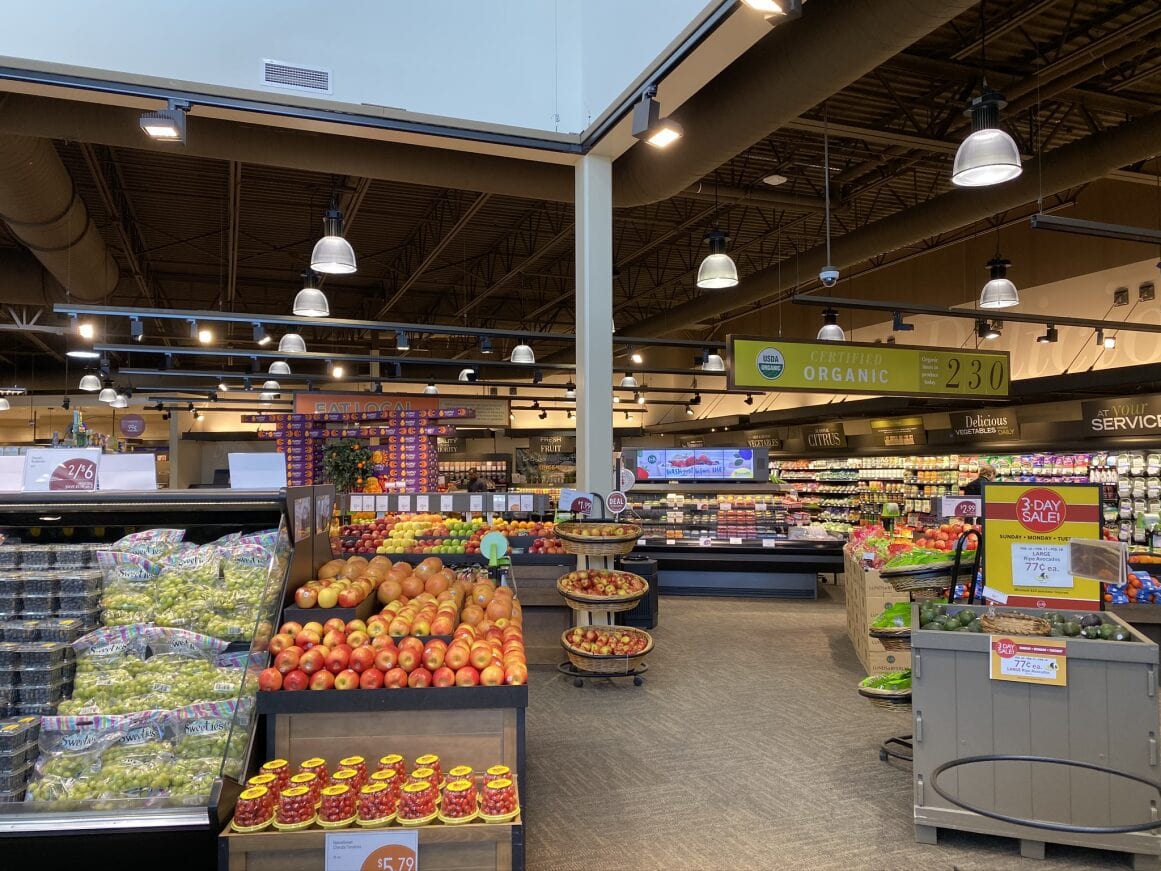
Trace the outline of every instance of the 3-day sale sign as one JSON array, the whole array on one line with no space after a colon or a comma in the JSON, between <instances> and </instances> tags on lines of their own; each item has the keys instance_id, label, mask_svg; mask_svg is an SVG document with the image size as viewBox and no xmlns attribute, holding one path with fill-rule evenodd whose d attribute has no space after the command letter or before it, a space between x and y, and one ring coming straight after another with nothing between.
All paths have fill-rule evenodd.
<instances>
[{"instance_id":1,"label":"3-day sale sign","mask_svg":"<svg viewBox=\"0 0 1161 871\"><path fill-rule=\"evenodd\" d=\"M983 491L986 596L1013 607L1060 608L1094 610L1099 607L1100 586L1098 581L1073 575L1070 570L1069 542L1074 539L1094 539L1100 537L1101 488L1097 485L1005 484L986 484Z\"/></svg>"}]
</instances>

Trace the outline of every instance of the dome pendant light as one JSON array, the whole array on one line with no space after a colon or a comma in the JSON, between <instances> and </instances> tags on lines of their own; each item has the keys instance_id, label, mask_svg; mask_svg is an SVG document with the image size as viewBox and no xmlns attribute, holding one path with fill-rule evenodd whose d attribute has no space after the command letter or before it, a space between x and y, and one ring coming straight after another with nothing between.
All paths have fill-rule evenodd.
<instances>
[{"instance_id":1,"label":"dome pendant light","mask_svg":"<svg viewBox=\"0 0 1161 871\"><path fill-rule=\"evenodd\" d=\"M1007 269L1011 264L998 254L986 264L992 278L983 286L978 302L978 307L985 309L998 309L1007 308L1019 305L1020 301L1017 288L1006 276Z\"/></svg>"},{"instance_id":2,"label":"dome pendant light","mask_svg":"<svg viewBox=\"0 0 1161 871\"><path fill-rule=\"evenodd\" d=\"M846 339L844 331L838 323L838 317L837 313L834 309L826 308L823 313L824 324L818 332L816 339L820 341L842 342Z\"/></svg>"},{"instance_id":3,"label":"dome pendant light","mask_svg":"<svg viewBox=\"0 0 1161 871\"><path fill-rule=\"evenodd\" d=\"M89 392L95 392L101 390L101 383L99 377L93 374L87 374L82 377L79 385L79 389Z\"/></svg>"},{"instance_id":4,"label":"dome pendant light","mask_svg":"<svg viewBox=\"0 0 1161 871\"><path fill-rule=\"evenodd\" d=\"M278 348L279 353L286 354L296 354L305 353L307 349L303 339L298 333L286 333L280 340Z\"/></svg>"},{"instance_id":5,"label":"dome pendant light","mask_svg":"<svg viewBox=\"0 0 1161 871\"><path fill-rule=\"evenodd\" d=\"M971 132L958 147L954 161L951 180L955 185L963 187L983 187L1002 183L1018 177L1022 171L1021 160L1018 148L1012 138L1000 128L1000 112L1007 104L1000 95L988 87L986 76L986 2L981 1L980 8L981 51L980 56L982 89L981 95L973 99L965 113L971 118Z\"/></svg>"},{"instance_id":6,"label":"dome pendant light","mask_svg":"<svg viewBox=\"0 0 1161 871\"><path fill-rule=\"evenodd\" d=\"M314 272L325 274L354 274L357 269L356 258L352 246L343 236L343 225L342 212L333 207L326 212L324 219L325 234L315 245L312 253L310 267Z\"/></svg>"},{"instance_id":7,"label":"dome pendant light","mask_svg":"<svg viewBox=\"0 0 1161 871\"><path fill-rule=\"evenodd\" d=\"M318 285L318 275L312 270L306 270L303 274L303 289L299 291L294 300L292 312L295 316L308 317L329 317L329 303L327 297Z\"/></svg>"},{"instance_id":8,"label":"dome pendant light","mask_svg":"<svg viewBox=\"0 0 1161 871\"><path fill-rule=\"evenodd\" d=\"M711 253L704 258L698 270L696 286L703 289L724 289L738 286L738 276L736 264L724 251L729 237L720 230L716 228L705 236Z\"/></svg>"}]
</instances>

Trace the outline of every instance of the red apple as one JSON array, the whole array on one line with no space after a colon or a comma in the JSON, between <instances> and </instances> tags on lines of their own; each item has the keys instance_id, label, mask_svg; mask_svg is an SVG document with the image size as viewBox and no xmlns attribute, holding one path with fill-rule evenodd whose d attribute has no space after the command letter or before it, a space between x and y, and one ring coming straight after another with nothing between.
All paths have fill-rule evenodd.
<instances>
[{"instance_id":1,"label":"red apple","mask_svg":"<svg viewBox=\"0 0 1161 871\"><path fill-rule=\"evenodd\" d=\"M433 671L432 682L435 687L449 687L455 685L456 677L455 671L446 666L442 666Z\"/></svg>"},{"instance_id":2,"label":"red apple","mask_svg":"<svg viewBox=\"0 0 1161 871\"><path fill-rule=\"evenodd\" d=\"M407 686L408 678L408 674L401 668L396 667L387 671L384 676L384 686L388 688L401 688Z\"/></svg>"},{"instance_id":3,"label":"red apple","mask_svg":"<svg viewBox=\"0 0 1161 871\"><path fill-rule=\"evenodd\" d=\"M335 677L335 689L340 690L350 690L359 688L359 682L360 678L358 673L350 669L339 672Z\"/></svg>"},{"instance_id":4,"label":"red apple","mask_svg":"<svg viewBox=\"0 0 1161 871\"><path fill-rule=\"evenodd\" d=\"M477 686L480 682L480 674L478 670L472 666L466 665L456 670L455 674L457 686Z\"/></svg>"},{"instance_id":5,"label":"red apple","mask_svg":"<svg viewBox=\"0 0 1161 871\"><path fill-rule=\"evenodd\" d=\"M312 588L304 586L297 589L294 595L294 601L297 607L305 609L312 608L316 606L318 599L317 592Z\"/></svg>"},{"instance_id":6,"label":"red apple","mask_svg":"<svg viewBox=\"0 0 1161 871\"><path fill-rule=\"evenodd\" d=\"M281 651L274 659L274 667L278 672L284 676L293 670L297 669L302 653L300 648L296 646L292 646Z\"/></svg>"},{"instance_id":7,"label":"red apple","mask_svg":"<svg viewBox=\"0 0 1161 871\"><path fill-rule=\"evenodd\" d=\"M299 669L294 669L283 675L283 689L289 691L299 691L304 690L308 687L310 678L307 674Z\"/></svg>"},{"instance_id":8,"label":"red apple","mask_svg":"<svg viewBox=\"0 0 1161 871\"><path fill-rule=\"evenodd\" d=\"M337 674L347 668L350 661L350 654L341 647L337 647L327 655L325 665L326 670L333 674Z\"/></svg>"},{"instance_id":9,"label":"red apple","mask_svg":"<svg viewBox=\"0 0 1161 871\"><path fill-rule=\"evenodd\" d=\"M300 623L294 621L290 621L283 624L279 631L280 634L285 634L294 637L301 631L303 627Z\"/></svg>"},{"instance_id":10,"label":"red apple","mask_svg":"<svg viewBox=\"0 0 1161 871\"><path fill-rule=\"evenodd\" d=\"M258 685L260 690L265 691L275 691L282 688L283 680L283 673L276 668L272 667L268 667L260 672L258 679Z\"/></svg>"},{"instance_id":11,"label":"red apple","mask_svg":"<svg viewBox=\"0 0 1161 871\"><path fill-rule=\"evenodd\" d=\"M333 688L335 683L335 676L329 671L324 669L311 676L309 688L312 690L328 690Z\"/></svg>"},{"instance_id":12,"label":"red apple","mask_svg":"<svg viewBox=\"0 0 1161 871\"><path fill-rule=\"evenodd\" d=\"M427 687L431 686L433 677L432 673L426 668L421 666L414 669L408 676L408 686L415 688Z\"/></svg>"},{"instance_id":13,"label":"red apple","mask_svg":"<svg viewBox=\"0 0 1161 871\"><path fill-rule=\"evenodd\" d=\"M481 671L480 676L480 684L487 686L498 686L503 684L505 678L505 674L504 670L501 666L492 664L488 666Z\"/></svg>"},{"instance_id":14,"label":"red apple","mask_svg":"<svg viewBox=\"0 0 1161 871\"><path fill-rule=\"evenodd\" d=\"M326 668L327 663L326 656L320 648L314 648L305 652L300 659L298 667L309 676Z\"/></svg>"},{"instance_id":15,"label":"red apple","mask_svg":"<svg viewBox=\"0 0 1161 871\"><path fill-rule=\"evenodd\" d=\"M376 651L374 662L374 666L384 672L386 672L396 667L398 660L398 651L393 647L384 647Z\"/></svg>"},{"instance_id":16,"label":"red apple","mask_svg":"<svg viewBox=\"0 0 1161 871\"><path fill-rule=\"evenodd\" d=\"M371 668L375 667L376 657L376 653L373 648L366 646L354 648L349 659L351 669L360 674Z\"/></svg>"},{"instance_id":17,"label":"red apple","mask_svg":"<svg viewBox=\"0 0 1161 871\"><path fill-rule=\"evenodd\" d=\"M367 669L360 674L359 686L363 689L379 689L383 687L384 683L384 673L375 667L372 667Z\"/></svg>"},{"instance_id":18,"label":"red apple","mask_svg":"<svg viewBox=\"0 0 1161 871\"><path fill-rule=\"evenodd\" d=\"M267 648L272 655L276 655L288 647L293 646L295 640L291 635L283 633L278 633L271 638Z\"/></svg>"}]
</instances>

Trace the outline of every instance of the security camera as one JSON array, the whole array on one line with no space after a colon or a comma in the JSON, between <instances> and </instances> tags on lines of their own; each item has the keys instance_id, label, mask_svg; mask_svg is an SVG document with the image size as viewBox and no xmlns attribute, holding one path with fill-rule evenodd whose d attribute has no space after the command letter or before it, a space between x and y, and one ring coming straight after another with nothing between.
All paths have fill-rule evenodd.
<instances>
[{"instance_id":1,"label":"security camera","mask_svg":"<svg viewBox=\"0 0 1161 871\"><path fill-rule=\"evenodd\" d=\"M838 269L832 265L827 265L819 272L819 278L823 285L827 287L834 287L837 283L841 274Z\"/></svg>"}]
</instances>

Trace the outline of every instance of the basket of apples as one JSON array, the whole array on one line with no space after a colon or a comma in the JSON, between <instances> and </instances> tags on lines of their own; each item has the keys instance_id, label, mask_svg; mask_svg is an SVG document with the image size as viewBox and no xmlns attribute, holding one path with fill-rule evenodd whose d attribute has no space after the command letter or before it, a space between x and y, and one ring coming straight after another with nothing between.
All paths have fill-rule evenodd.
<instances>
[{"instance_id":1,"label":"basket of apples","mask_svg":"<svg viewBox=\"0 0 1161 871\"><path fill-rule=\"evenodd\" d=\"M639 575L619 570L588 569L574 571L560 577L557 582L557 590L571 608L581 611L596 610L615 612L631 610L648 592L648 582Z\"/></svg>"},{"instance_id":2,"label":"basket of apples","mask_svg":"<svg viewBox=\"0 0 1161 871\"><path fill-rule=\"evenodd\" d=\"M632 671L653 649L653 639L646 631L626 626L582 626L567 630L561 635L561 642L570 661L577 669L588 672L613 674Z\"/></svg>"},{"instance_id":3,"label":"basket of apples","mask_svg":"<svg viewBox=\"0 0 1161 871\"><path fill-rule=\"evenodd\" d=\"M589 521L572 521L556 524L553 530L554 534L563 542L565 551L569 553L588 556L608 556L629 554L642 534L642 527L632 523L599 522Z\"/></svg>"}]
</instances>

